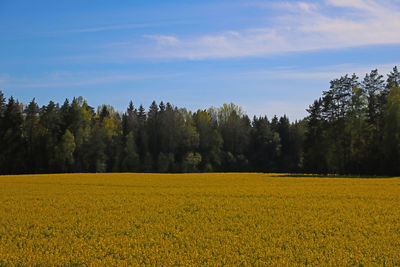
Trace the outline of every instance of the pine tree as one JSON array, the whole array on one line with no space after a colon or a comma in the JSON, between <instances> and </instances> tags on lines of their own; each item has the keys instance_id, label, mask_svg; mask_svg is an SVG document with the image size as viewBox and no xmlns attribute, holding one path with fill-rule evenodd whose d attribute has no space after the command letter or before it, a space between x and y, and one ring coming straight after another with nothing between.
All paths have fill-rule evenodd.
<instances>
[{"instance_id":1,"label":"pine tree","mask_svg":"<svg viewBox=\"0 0 400 267\"><path fill-rule=\"evenodd\" d=\"M1 139L3 145L2 149L3 159L3 168L1 171L4 173L22 173L26 172L26 158L24 157L26 152L26 147L23 138L23 131L22 133L24 119L22 112L23 109L21 104L15 101L12 96L8 101L6 108L4 112L4 116L2 126L3 135Z\"/></svg>"},{"instance_id":2,"label":"pine tree","mask_svg":"<svg viewBox=\"0 0 400 267\"><path fill-rule=\"evenodd\" d=\"M0 174L2 169L3 170L5 162L5 151L6 143L4 143L4 140L3 140L5 132L4 120L5 112L7 107L6 104L6 100L4 97L3 93L0 90Z\"/></svg>"},{"instance_id":3,"label":"pine tree","mask_svg":"<svg viewBox=\"0 0 400 267\"><path fill-rule=\"evenodd\" d=\"M386 118L386 122L384 132L384 139L383 139L386 170L390 175L395 175L400 173L400 109L400 87L396 86L392 86L389 93L388 100L387 108L385 114Z\"/></svg>"},{"instance_id":4,"label":"pine tree","mask_svg":"<svg viewBox=\"0 0 400 267\"><path fill-rule=\"evenodd\" d=\"M38 165L37 160L38 160L36 156L38 153L39 138L38 134L39 116L39 108L34 98L25 109L24 112L25 115L24 132L27 153L26 158L31 160L27 160L27 171L31 173L35 173L37 165Z\"/></svg>"}]
</instances>

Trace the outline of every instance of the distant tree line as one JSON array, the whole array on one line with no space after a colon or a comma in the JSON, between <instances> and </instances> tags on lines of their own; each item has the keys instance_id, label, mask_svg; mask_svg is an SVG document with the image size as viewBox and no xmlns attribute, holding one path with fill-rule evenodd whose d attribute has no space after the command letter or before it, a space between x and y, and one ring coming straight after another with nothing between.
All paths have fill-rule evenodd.
<instances>
[{"instance_id":1,"label":"distant tree line","mask_svg":"<svg viewBox=\"0 0 400 267\"><path fill-rule=\"evenodd\" d=\"M200 171L204 172L219 171L301 171L300 161L304 132L304 122L296 122L291 124L286 116L279 118L275 117L270 121L265 117L254 118L252 122L236 104L225 104L221 107L197 111L193 113L183 108L178 108L168 103L159 103L153 102L147 111L142 105L136 109L131 101L126 111L122 114L115 111L112 106L103 105L94 110L82 97L74 98L71 102L67 100L61 105L51 102L46 106L39 108L34 98L26 107L10 96L8 104L0 92L0 173L104 172L189 172Z\"/></svg>"},{"instance_id":2,"label":"distant tree line","mask_svg":"<svg viewBox=\"0 0 400 267\"><path fill-rule=\"evenodd\" d=\"M7 102L0 90L0 174L74 172L201 172L224 171L295 172L392 175L400 173L400 74L395 67L386 80L374 70L361 81L354 75L333 80L328 91L323 92L323 96L312 104L308 110L309 116L303 120L292 122L285 116L279 118L275 116L270 120L266 117L255 117L251 120L239 107L233 103L194 112L162 102L158 104L154 101L147 110L141 105L136 109L131 101L125 113L116 112L112 106L103 105L94 110L82 97L74 98L71 102L67 99L62 105L52 102L39 108L34 98L27 106L10 97Z\"/></svg>"}]
</instances>

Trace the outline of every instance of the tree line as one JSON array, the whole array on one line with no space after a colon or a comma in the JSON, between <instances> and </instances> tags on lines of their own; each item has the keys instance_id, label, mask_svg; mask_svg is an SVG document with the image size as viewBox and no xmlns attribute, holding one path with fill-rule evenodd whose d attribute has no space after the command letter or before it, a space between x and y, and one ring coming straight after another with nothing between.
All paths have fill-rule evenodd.
<instances>
[{"instance_id":1,"label":"tree line","mask_svg":"<svg viewBox=\"0 0 400 267\"><path fill-rule=\"evenodd\" d=\"M40 108L34 100L25 105L10 97L7 102L0 90L0 174L72 172L201 172L224 171L296 172L392 175L400 173L400 76L396 66L386 79L374 69L361 82L356 75L347 75L331 81L329 89L308 108L309 116L302 120L292 122L285 116L269 119L265 116L249 118L240 107L233 103L194 112L162 102L153 102L147 110L141 105L137 108L130 102L125 112L117 112L111 105L103 105L94 110L81 96L66 101L61 105L52 101Z\"/></svg>"},{"instance_id":2,"label":"tree line","mask_svg":"<svg viewBox=\"0 0 400 267\"><path fill-rule=\"evenodd\" d=\"M330 82L330 89L323 92L322 97L314 101L307 111L309 115L306 119L307 123L304 147L304 170L309 172L324 173L357 174L400 175L400 74L396 66L388 75L386 79L374 69L361 80L355 75L346 75Z\"/></svg>"}]
</instances>

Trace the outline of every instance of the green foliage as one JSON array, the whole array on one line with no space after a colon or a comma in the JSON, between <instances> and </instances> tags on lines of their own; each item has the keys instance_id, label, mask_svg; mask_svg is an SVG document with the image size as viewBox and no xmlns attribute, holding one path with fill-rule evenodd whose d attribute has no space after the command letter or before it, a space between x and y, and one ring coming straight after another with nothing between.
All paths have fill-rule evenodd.
<instances>
[{"instance_id":1,"label":"green foliage","mask_svg":"<svg viewBox=\"0 0 400 267\"><path fill-rule=\"evenodd\" d=\"M73 154L76 148L75 139L72 133L67 129L65 133L62 137L59 144L55 149L55 156L56 164L58 165L59 171L64 172L70 172L74 163L74 158Z\"/></svg>"},{"instance_id":2,"label":"green foliage","mask_svg":"<svg viewBox=\"0 0 400 267\"><path fill-rule=\"evenodd\" d=\"M150 153L147 152L144 157L143 164L143 171L148 172L152 172L150 171L154 170L154 162L153 158Z\"/></svg>"},{"instance_id":3,"label":"green foliage","mask_svg":"<svg viewBox=\"0 0 400 267\"><path fill-rule=\"evenodd\" d=\"M332 81L330 90L324 92L322 99L316 101L308 110L306 139L304 145L304 165L307 171L346 174L400 174L399 161L400 138L398 138L400 130L399 126L399 108L400 102L397 84L400 79L399 73L396 66L388 76L386 83L376 69L372 70L360 83L355 75L350 77L347 75Z\"/></svg>"},{"instance_id":4,"label":"green foliage","mask_svg":"<svg viewBox=\"0 0 400 267\"><path fill-rule=\"evenodd\" d=\"M140 162L139 159L139 155L138 155L135 141L134 137L133 132L129 132L129 133L126 137L126 142L124 150L124 157L122 163L122 170L131 172L138 171Z\"/></svg>"},{"instance_id":5,"label":"green foliage","mask_svg":"<svg viewBox=\"0 0 400 267\"><path fill-rule=\"evenodd\" d=\"M184 161L183 170L186 172L191 172L199 170L197 168L200 163L202 160L202 158L200 154L195 152L189 152L185 157Z\"/></svg>"},{"instance_id":6,"label":"green foliage","mask_svg":"<svg viewBox=\"0 0 400 267\"><path fill-rule=\"evenodd\" d=\"M168 172L169 168L169 164L167 156L164 153L160 152L157 159L157 171L162 172Z\"/></svg>"},{"instance_id":7,"label":"green foliage","mask_svg":"<svg viewBox=\"0 0 400 267\"><path fill-rule=\"evenodd\" d=\"M1 152L2 166L1 173L22 173L26 172L27 162L25 159L26 148L24 140L23 131L24 116L23 115L23 107L17 100L16 102L12 96L8 101L7 105L5 106L4 113L2 120L1 137Z\"/></svg>"},{"instance_id":8,"label":"green foliage","mask_svg":"<svg viewBox=\"0 0 400 267\"><path fill-rule=\"evenodd\" d=\"M26 146L26 157L31 158L31 161L27 162L27 168L30 169L36 170L36 168L38 157L36 157L35 152L39 143L39 128L38 130L39 122L39 108L34 98L25 109L24 112L25 118L23 126L23 135Z\"/></svg>"},{"instance_id":9,"label":"green foliage","mask_svg":"<svg viewBox=\"0 0 400 267\"><path fill-rule=\"evenodd\" d=\"M398 174L400 171L400 87L396 86L392 86L390 90L387 103L387 107L385 117L385 121L391 123L386 123L385 125L383 137L384 151L385 160L389 165L392 174Z\"/></svg>"},{"instance_id":10,"label":"green foliage","mask_svg":"<svg viewBox=\"0 0 400 267\"><path fill-rule=\"evenodd\" d=\"M292 122L285 116L279 117L275 116L270 120L266 117L254 117L252 122L240 107L232 103L193 112L162 102L152 102L147 113L141 104L137 110L131 100L124 114L117 112L109 105L101 105L95 111L82 97L74 98L71 102L67 99L61 106L53 102L39 108L34 99L26 107L11 97L7 101L0 91L0 173L90 172L112 172L127 171L131 172L236 171L333 173L344 174L400 174L400 74L396 66L386 80L374 69L360 81L356 75L346 75L331 81L329 89L308 108L308 117L303 120Z\"/></svg>"}]
</instances>

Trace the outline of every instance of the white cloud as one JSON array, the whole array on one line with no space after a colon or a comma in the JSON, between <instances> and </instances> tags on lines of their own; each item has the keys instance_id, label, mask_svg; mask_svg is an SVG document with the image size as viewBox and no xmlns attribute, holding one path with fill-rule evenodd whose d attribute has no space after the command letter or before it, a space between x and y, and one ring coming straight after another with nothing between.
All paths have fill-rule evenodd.
<instances>
[{"instance_id":1,"label":"white cloud","mask_svg":"<svg viewBox=\"0 0 400 267\"><path fill-rule=\"evenodd\" d=\"M177 38L173 36L163 35L144 35L144 37L149 39L154 40L156 41L158 45L174 45L178 43L178 39Z\"/></svg>"},{"instance_id":2,"label":"white cloud","mask_svg":"<svg viewBox=\"0 0 400 267\"><path fill-rule=\"evenodd\" d=\"M398 1L382 0L328 0L322 4L316 4L305 2L299 2L283 5L282 11L284 12L290 9L290 15L285 13L276 19L274 26L237 31L226 31L221 33L187 37L183 36L157 35L145 36L155 41L155 43L147 45L143 53L132 55L136 57L171 58L196 59L259 56L278 53L330 49L336 49L369 45L390 44L400 44L400 6Z\"/></svg>"},{"instance_id":3,"label":"white cloud","mask_svg":"<svg viewBox=\"0 0 400 267\"><path fill-rule=\"evenodd\" d=\"M384 78L392 71L394 66L400 66L400 62L396 63L392 63L373 65L365 64L361 65L357 64L345 64L324 66L320 66L317 68L298 69L294 68L279 68L264 70L253 71L234 73L228 74L234 77L241 79L258 80L293 80L297 81L301 80L316 81L324 82L329 87L329 81L348 74L350 75L354 73L362 80L366 74L371 72L371 70L378 69L380 74L384 75Z\"/></svg>"},{"instance_id":4,"label":"white cloud","mask_svg":"<svg viewBox=\"0 0 400 267\"><path fill-rule=\"evenodd\" d=\"M374 11L374 8L379 8L379 6L375 4L375 2L374 1L362 0L327 0L327 3L334 6L341 7L348 7L352 8L361 9L372 11Z\"/></svg>"},{"instance_id":5,"label":"white cloud","mask_svg":"<svg viewBox=\"0 0 400 267\"><path fill-rule=\"evenodd\" d=\"M252 29L242 33L231 31L227 31L218 35L206 35L191 39L181 39L171 36L151 36L151 39L155 40L157 46L147 53L139 55L139 57L172 58L187 58L191 59L218 58L252 56L256 56L263 53L267 50L273 52L279 52L283 48L289 49L286 41L279 36L275 30L265 29Z\"/></svg>"},{"instance_id":6,"label":"white cloud","mask_svg":"<svg viewBox=\"0 0 400 267\"><path fill-rule=\"evenodd\" d=\"M307 12L311 12L316 8L315 5L309 4L310 3L300 2L299 1L298 6L299 8Z\"/></svg>"}]
</instances>

